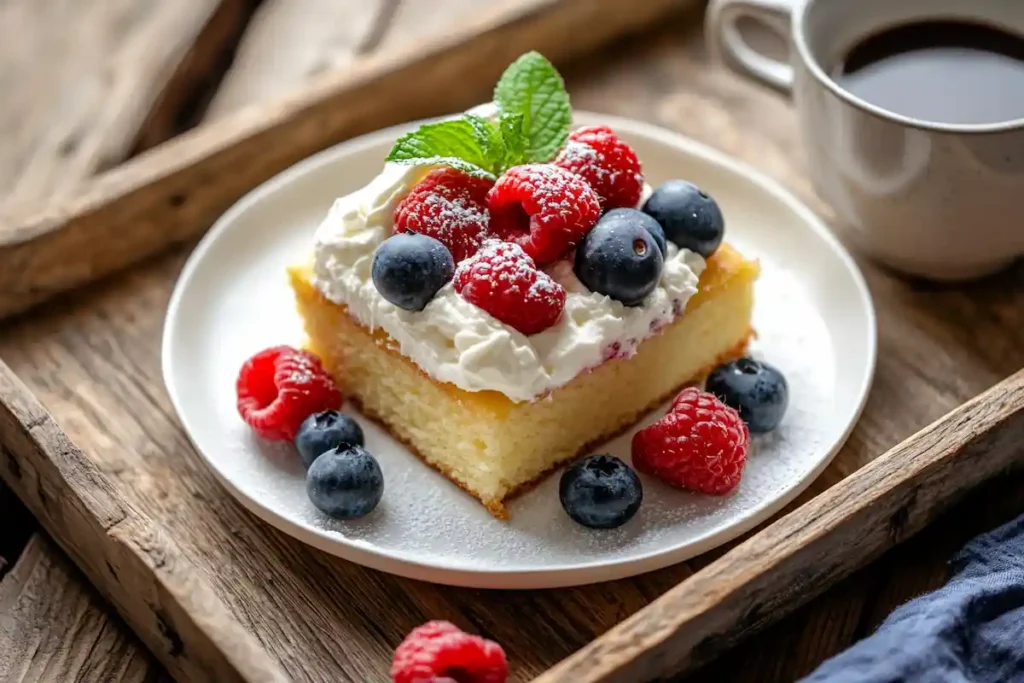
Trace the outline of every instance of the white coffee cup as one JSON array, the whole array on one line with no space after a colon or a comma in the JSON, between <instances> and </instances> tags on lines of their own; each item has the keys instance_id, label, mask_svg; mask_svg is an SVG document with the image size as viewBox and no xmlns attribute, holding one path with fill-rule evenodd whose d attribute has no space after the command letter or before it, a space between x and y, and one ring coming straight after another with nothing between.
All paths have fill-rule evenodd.
<instances>
[{"instance_id":1,"label":"white coffee cup","mask_svg":"<svg viewBox=\"0 0 1024 683\"><path fill-rule=\"evenodd\" d=\"M818 193L837 211L843 236L855 246L901 272L941 280L962 280L993 273L1024 254L1024 118L983 125L950 124L906 117L880 108L847 92L827 74L853 46L870 35L896 25L935 18L984 22L1024 36L1024 0L712 0L707 15L708 44L731 68L793 98L809 162L809 171ZM781 35L791 47L789 64L754 50L739 27L743 19L753 19Z\"/></svg>"}]
</instances>

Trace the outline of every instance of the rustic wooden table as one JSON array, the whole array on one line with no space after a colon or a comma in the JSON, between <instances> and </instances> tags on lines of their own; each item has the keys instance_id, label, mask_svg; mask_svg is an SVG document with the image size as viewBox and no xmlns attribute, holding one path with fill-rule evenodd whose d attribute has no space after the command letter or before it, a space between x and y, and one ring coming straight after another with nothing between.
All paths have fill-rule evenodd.
<instances>
[{"instance_id":1,"label":"rustic wooden table","mask_svg":"<svg viewBox=\"0 0 1024 683\"><path fill-rule=\"evenodd\" d=\"M166 138L202 117L211 118L282 90L292 78L343 65L354 55L403 39L403 31L430 30L431 13L417 12L415 4L266 0L251 22L233 67L219 87L212 87L256 3L245 1L188 0L188 10L155 0L36 3L32 0L8 0L0 10L0 78L5 91L25 95L0 102L0 186L13 202L57 196L96 172ZM692 16L622 41L564 68L575 106L645 119L701 138L713 132L715 143L779 179L827 217L830 212L812 195L791 111L786 102L726 74L709 63ZM1024 268L958 288L894 282L872 264L862 263L875 296L915 298L922 316L906 320L881 307L879 373L865 420L896 399L914 418L897 434L864 423L855 435L876 453L1024 365ZM168 676L7 490L0 485L0 680L165 681ZM1024 478L1017 476L986 486L919 536L688 679L702 681L791 681L871 630L899 603L942 582L948 555L969 536L1024 511ZM30 351L35 330L47 328L47 317L64 314L105 290L103 282L0 326L0 353L19 371L39 361ZM580 609L621 610L624 616L666 589L677 577L662 571L640 585L656 592L637 596L636 605L580 605ZM151 271L176 272L188 252L189 245L126 275L145 288ZM289 32L306 40L285 59L268 59L269 46L283 44ZM928 326L933 346L902 346L901 331ZM918 377L890 379L888 363L898 356L901 365L922 368ZM54 392L81 391L88 407L88 386L54 386ZM152 289L158 303L166 299L162 284ZM187 65L166 81L168 65ZM971 303L983 298L988 305L981 315ZM335 27L312 35L310 25ZM328 13L312 24L307 18L314 12ZM42 28L34 37L23 30L30 25ZM101 304L89 314L102 320ZM337 22L342 11L353 20Z\"/></svg>"}]
</instances>

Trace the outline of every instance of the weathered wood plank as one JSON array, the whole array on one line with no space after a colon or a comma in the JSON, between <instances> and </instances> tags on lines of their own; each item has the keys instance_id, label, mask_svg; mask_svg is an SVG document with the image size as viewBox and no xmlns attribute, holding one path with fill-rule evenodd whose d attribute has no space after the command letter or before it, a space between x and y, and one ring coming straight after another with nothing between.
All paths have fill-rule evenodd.
<instances>
[{"instance_id":1,"label":"weathered wood plank","mask_svg":"<svg viewBox=\"0 0 1024 683\"><path fill-rule=\"evenodd\" d=\"M0 433L5 441L0 451L0 474L12 488L163 663L180 680L257 682L286 681L285 677L249 634L242 630L158 525L124 500L96 468L68 438L22 382L0 362Z\"/></svg>"},{"instance_id":2,"label":"weathered wood plank","mask_svg":"<svg viewBox=\"0 0 1024 683\"><path fill-rule=\"evenodd\" d=\"M123 161L133 150L162 142L179 130L179 114L229 45L231 33L244 23L248 0L184 0L175 4L148 0L57 0L50 2L13 0L0 4L0 127L5 143L0 149L0 199L6 205L61 198L76 191L91 176ZM96 593L55 547L41 536L28 537L39 526L9 490L0 485L0 564L15 562L29 543L16 571L8 576L0 565L0 592L8 599L0 642L0 678L7 680L156 680L159 667L120 621L108 615Z\"/></svg>"},{"instance_id":3,"label":"weathered wood plank","mask_svg":"<svg viewBox=\"0 0 1024 683\"><path fill-rule=\"evenodd\" d=\"M1024 374L1023 370L926 428L794 512L776 522L654 602L650 607L628 620L537 679L534 683L630 683L682 671L709 658L746 634L783 615L923 527L943 509L978 484L1021 462L1020 444L1024 442Z\"/></svg>"},{"instance_id":4,"label":"weathered wood plank","mask_svg":"<svg viewBox=\"0 0 1024 683\"><path fill-rule=\"evenodd\" d=\"M157 0L9 0L0 4L0 92L4 93L0 113L0 194L6 201L21 204L65 198L77 192L86 178L122 162L129 154L168 81L218 8L219 0L177 0L173 3Z\"/></svg>"},{"instance_id":5,"label":"weathered wood plank","mask_svg":"<svg viewBox=\"0 0 1024 683\"><path fill-rule=\"evenodd\" d=\"M195 125L213 97L256 8L263 0L219 0L219 5L189 50L180 60L177 68L168 79L158 99L152 106L139 134L133 155L159 145Z\"/></svg>"},{"instance_id":6,"label":"weathered wood plank","mask_svg":"<svg viewBox=\"0 0 1024 683\"><path fill-rule=\"evenodd\" d=\"M790 683L810 673L825 659L836 654L855 641L872 633L893 609L912 598L941 585L948 578L950 558L970 539L1009 521L1024 512L1024 475L1024 471L999 478L978 489L908 542L895 548L877 561L835 586L820 597L756 637L730 651L713 664L684 679L688 683L720 683L725 680L754 683Z\"/></svg>"},{"instance_id":7,"label":"weathered wood plank","mask_svg":"<svg viewBox=\"0 0 1024 683\"><path fill-rule=\"evenodd\" d=\"M449 31L452 25L484 9L501 8L500 0L434 0L427 2L406 0L266 0L256 13L239 48L235 61L226 74L206 113L206 120L213 120L251 104L271 101L298 89L311 78L351 67L356 61L369 55L403 49Z\"/></svg>"},{"instance_id":8,"label":"weathered wood plank","mask_svg":"<svg viewBox=\"0 0 1024 683\"><path fill-rule=\"evenodd\" d=\"M0 584L0 679L10 683L44 681L101 681L109 683L164 683L169 680L162 669L121 622L99 607L100 599L67 559L42 536L37 535L31 540L12 571Z\"/></svg>"},{"instance_id":9,"label":"weathered wood plank","mask_svg":"<svg viewBox=\"0 0 1024 683\"><path fill-rule=\"evenodd\" d=\"M513 0L477 14L425 43L411 43L359 61L349 69L327 74L284 100L244 110L192 131L103 175L71 198L43 209L0 213L0 316L16 313L52 295L93 280L199 233L248 189L304 157L338 140L390 124L468 106L486 97L503 67L527 48L539 48L558 62L591 49L624 32L643 27L672 11L700 0L649 0L643 3L622 3L617 0Z\"/></svg>"},{"instance_id":10,"label":"weathered wood plank","mask_svg":"<svg viewBox=\"0 0 1024 683\"><path fill-rule=\"evenodd\" d=\"M343 68L357 56L359 48L390 0L265 0L256 12L238 49L234 62L226 74L206 113L206 120L216 119L251 104L270 102L302 86L310 78L338 68ZM442 3L436 13L450 20Z\"/></svg>"}]
</instances>

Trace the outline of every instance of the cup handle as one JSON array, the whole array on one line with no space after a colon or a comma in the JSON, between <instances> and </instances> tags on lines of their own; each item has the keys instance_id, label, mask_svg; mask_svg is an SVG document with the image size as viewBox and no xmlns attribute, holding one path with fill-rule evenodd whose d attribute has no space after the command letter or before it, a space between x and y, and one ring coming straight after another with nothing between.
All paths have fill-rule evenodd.
<instances>
[{"instance_id":1,"label":"cup handle","mask_svg":"<svg viewBox=\"0 0 1024 683\"><path fill-rule=\"evenodd\" d=\"M739 29L739 21L746 18L755 20L776 33L789 45L790 41L790 15L793 9L791 0L713 0L708 9L706 25L707 29L707 42L713 54L734 70L786 95L792 92L794 80L794 72L791 65L764 55L750 46Z\"/></svg>"}]
</instances>

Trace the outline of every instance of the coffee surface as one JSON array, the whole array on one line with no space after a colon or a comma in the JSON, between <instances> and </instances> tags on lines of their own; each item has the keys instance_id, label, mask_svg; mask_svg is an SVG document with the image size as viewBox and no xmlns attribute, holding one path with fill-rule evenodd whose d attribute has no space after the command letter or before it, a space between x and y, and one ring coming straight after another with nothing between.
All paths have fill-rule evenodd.
<instances>
[{"instance_id":1,"label":"coffee surface","mask_svg":"<svg viewBox=\"0 0 1024 683\"><path fill-rule=\"evenodd\" d=\"M832 76L839 85L861 99L894 113L925 121L954 124L987 124L1024 118L1024 38L981 24L952 21L929 21L898 26L877 33L858 43L832 71Z\"/></svg>"}]
</instances>

